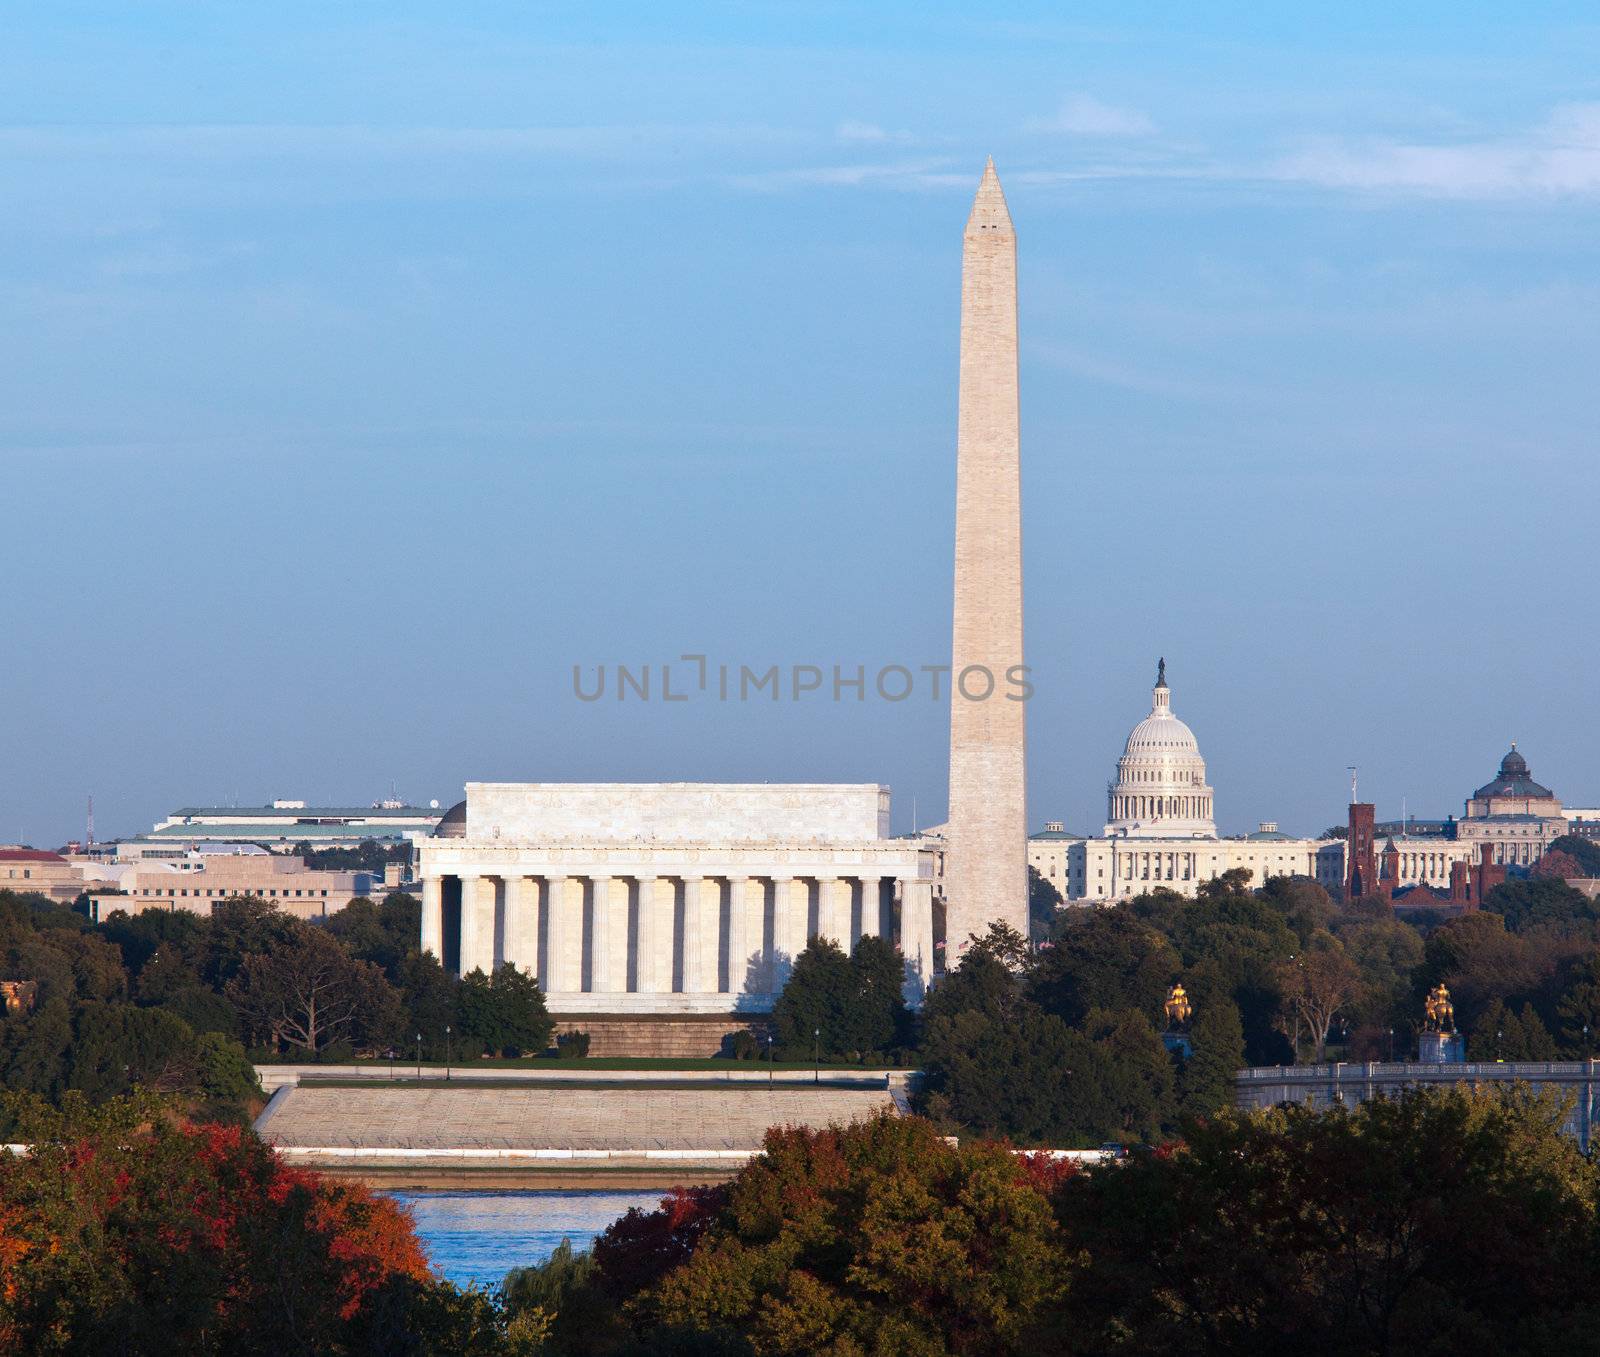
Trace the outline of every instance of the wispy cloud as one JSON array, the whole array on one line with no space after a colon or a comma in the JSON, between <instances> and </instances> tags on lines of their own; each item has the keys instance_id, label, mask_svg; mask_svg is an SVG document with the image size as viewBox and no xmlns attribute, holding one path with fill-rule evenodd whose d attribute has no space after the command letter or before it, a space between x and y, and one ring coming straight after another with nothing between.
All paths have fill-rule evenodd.
<instances>
[{"instance_id":1,"label":"wispy cloud","mask_svg":"<svg viewBox=\"0 0 1600 1357\"><path fill-rule=\"evenodd\" d=\"M1600 192L1600 104L1587 103L1559 106L1541 126L1522 135L1448 143L1430 143L1389 140L1352 141L1327 139L1315 141L1267 166L1266 178L1338 189L1453 198L1537 198L1593 195Z\"/></svg>"},{"instance_id":2,"label":"wispy cloud","mask_svg":"<svg viewBox=\"0 0 1600 1357\"><path fill-rule=\"evenodd\" d=\"M1023 128L1029 132L1103 138L1115 138L1147 136L1155 132L1155 124L1148 116L1136 110L1106 104L1086 94L1078 93L1065 98L1055 113L1047 117L1028 119Z\"/></svg>"},{"instance_id":3,"label":"wispy cloud","mask_svg":"<svg viewBox=\"0 0 1600 1357\"><path fill-rule=\"evenodd\" d=\"M876 124L846 119L835 128L835 138L842 143L867 144L905 143L912 139L909 133L901 131L890 131Z\"/></svg>"},{"instance_id":4,"label":"wispy cloud","mask_svg":"<svg viewBox=\"0 0 1600 1357\"><path fill-rule=\"evenodd\" d=\"M1234 401L1251 398L1255 393L1250 388L1183 376L1174 376L1119 362L1076 346L1046 341L1036 341L1029 346L1029 355L1033 360L1091 382L1160 397L1205 401Z\"/></svg>"},{"instance_id":5,"label":"wispy cloud","mask_svg":"<svg viewBox=\"0 0 1600 1357\"><path fill-rule=\"evenodd\" d=\"M771 170L728 176L726 182L735 187L760 192L778 192L811 188L874 188L916 191L966 186L971 189L978 178L972 171L960 172L952 168L950 162L939 159L882 163L864 163Z\"/></svg>"}]
</instances>

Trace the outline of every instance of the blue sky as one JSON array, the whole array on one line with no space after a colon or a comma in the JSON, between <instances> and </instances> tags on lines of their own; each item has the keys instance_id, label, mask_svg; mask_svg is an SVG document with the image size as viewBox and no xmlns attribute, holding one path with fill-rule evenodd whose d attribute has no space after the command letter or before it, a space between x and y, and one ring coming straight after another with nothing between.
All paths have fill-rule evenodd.
<instances>
[{"instance_id":1,"label":"blue sky","mask_svg":"<svg viewBox=\"0 0 1600 1357\"><path fill-rule=\"evenodd\" d=\"M1600 337L1600 24L1591 5L1070 6L845 5L56 5L9 8L0 49L0 582L0 838L55 843L78 831L91 790L102 836L137 831L177 804L293 796L362 804L389 792L450 801L466 779L880 779L895 787L898 826L943 815L948 713L931 702L578 703L572 665L658 663L690 651L750 665L938 663L948 654L960 229L985 154L997 160L1020 236L1027 632L1039 690L1030 708L1030 816L1094 829L1124 733L1144 712L1158 654L1209 761L1222 827L1317 830L1341 817L1349 763L1383 813L1456 811L1513 739L1569 803L1600 801L1600 738L1589 710L1600 654L1588 584L1596 503Z\"/></svg>"}]
</instances>

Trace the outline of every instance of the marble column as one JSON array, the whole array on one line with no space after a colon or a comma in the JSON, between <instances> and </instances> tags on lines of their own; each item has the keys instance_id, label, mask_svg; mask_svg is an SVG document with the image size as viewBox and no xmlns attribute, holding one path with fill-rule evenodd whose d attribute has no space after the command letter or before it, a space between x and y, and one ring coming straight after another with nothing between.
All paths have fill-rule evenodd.
<instances>
[{"instance_id":1,"label":"marble column","mask_svg":"<svg viewBox=\"0 0 1600 1357\"><path fill-rule=\"evenodd\" d=\"M581 878L549 877L547 881L547 957L549 973L546 993L575 993L581 989L583 882Z\"/></svg>"},{"instance_id":2,"label":"marble column","mask_svg":"<svg viewBox=\"0 0 1600 1357\"><path fill-rule=\"evenodd\" d=\"M907 968L907 999L919 1001L932 981L934 966L933 941L933 889L931 881L920 878L901 880L901 952Z\"/></svg>"},{"instance_id":3,"label":"marble column","mask_svg":"<svg viewBox=\"0 0 1600 1357\"><path fill-rule=\"evenodd\" d=\"M714 993L718 991L718 948L720 928L720 880L713 878L685 877L683 951L683 992L688 993Z\"/></svg>"},{"instance_id":4,"label":"marble column","mask_svg":"<svg viewBox=\"0 0 1600 1357\"><path fill-rule=\"evenodd\" d=\"M443 946L443 879L437 876L424 877L422 884L421 933L420 945L422 951L442 961L444 953Z\"/></svg>"},{"instance_id":5,"label":"marble column","mask_svg":"<svg viewBox=\"0 0 1600 1357\"><path fill-rule=\"evenodd\" d=\"M640 878L639 885L637 952L637 988L640 993L669 994L673 991L675 881L669 878Z\"/></svg>"},{"instance_id":6,"label":"marble column","mask_svg":"<svg viewBox=\"0 0 1600 1357\"><path fill-rule=\"evenodd\" d=\"M494 920L496 883L493 878L464 874L461 878L460 973L464 976L477 969L490 976L494 968Z\"/></svg>"},{"instance_id":7,"label":"marble column","mask_svg":"<svg viewBox=\"0 0 1600 1357\"><path fill-rule=\"evenodd\" d=\"M619 993L626 991L627 965L626 931L627 921L627 881L610 877L594 877L591 885L593 913L590 970L592 991L603 993Z\"/></svg>"},{"instance_id":8,"label":"marble column","mask_svg":"<svg viewBox=\"0 0 1600 1357\"><path fill-rule=\"evenodd\" d=\"M744 877L731 882L728 976L728 991L735 996L746 993L765 993L769 987L765 979L768 968L764 950L766 884L762 879Z\"/></svg>"},{"instance_id":9,"label":"marble column","mask_svg":"<svg viewBox=\"0 0 1600 1357\"><path fill-rule=\"evenodd\" d=\"M851 884L848 879L838 878L819 878L819 902L818 935L836 943L847 955L851 949L852 940L850 936L851 912Z\"/></svg>"},{"instance_id":10,"label":"marble column","mask_svg":"<svg viewBox=\"0 0 1600 1357\"><path fill-rule=\"evenodd\" d=\"M775 987L780 987L789 967L804 949L808 940L809 884L804 878L774 877L774 951L783 958L785 969L775 979Z\"/></svg>"},{"instance_id":11,"label":"marble column","mask_svg":"<svg viewBox=\"0 0 1600 1357\"><path fill-rule=\"evenodd\" d=\"M861 877L859 884L860 898L860 936L880 936L882 932L881 919L881 878L874 876Z\"/></svg>"},{"instance_id":12,"label":"marble column","mask_svg":"<svg viewBox=\"0 0 1600 1357\"><path fill-rule=\"evenodd\" d=\"M539 909L539 891L537 882L525 876L511 874L505 878L504 899L504 918L505 960L527 975L538 979Z\"/></svg>"}]
</instances>

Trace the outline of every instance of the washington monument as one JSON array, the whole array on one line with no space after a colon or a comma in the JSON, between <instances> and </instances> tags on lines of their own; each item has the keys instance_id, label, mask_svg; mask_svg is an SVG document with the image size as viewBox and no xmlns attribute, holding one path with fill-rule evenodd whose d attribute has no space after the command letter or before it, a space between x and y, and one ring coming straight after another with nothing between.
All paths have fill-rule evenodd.
<instances>
[{"instance_id":1,"label":"washington monument","mask_svg":"<svg viewBox=\"0 0 1600 1357\"><path fill-rule=\"evenodd\" d=\"M946 966L953 967L970 934L982 935L990 922L1001 921L1028 935L1025 786L1025 708L1006 676L1023 663L1019 440L1016 239L1001 185L991 159L986 165L964 233L961 315L947 884Z\"/></svg>"}]
</instances>

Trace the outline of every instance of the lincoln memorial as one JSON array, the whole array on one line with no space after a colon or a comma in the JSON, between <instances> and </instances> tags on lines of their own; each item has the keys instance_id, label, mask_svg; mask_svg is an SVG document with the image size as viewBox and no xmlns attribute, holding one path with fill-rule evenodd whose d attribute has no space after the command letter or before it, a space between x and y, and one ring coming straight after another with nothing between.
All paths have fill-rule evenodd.
<instances>
[{"instance_id":1,"label":"lincoln memorial","mask_svg":"<svg viewBox=\"0 0 1600 1357\"><path fill-rule=\"evenodd\" d=\"M423 899L421 945L455 975L511 963L539 979L552 1013L637 1015L768 1012L797 955L814 935L832 939L848 952L862 935L882 935L898 945L906 964L908 998L916 1002L934 975L933 856L914 842L889 837L889 791L879 785L468 783L465 800L450 810L430 835L416 838Z\"/></svg>"}]
</instances>

